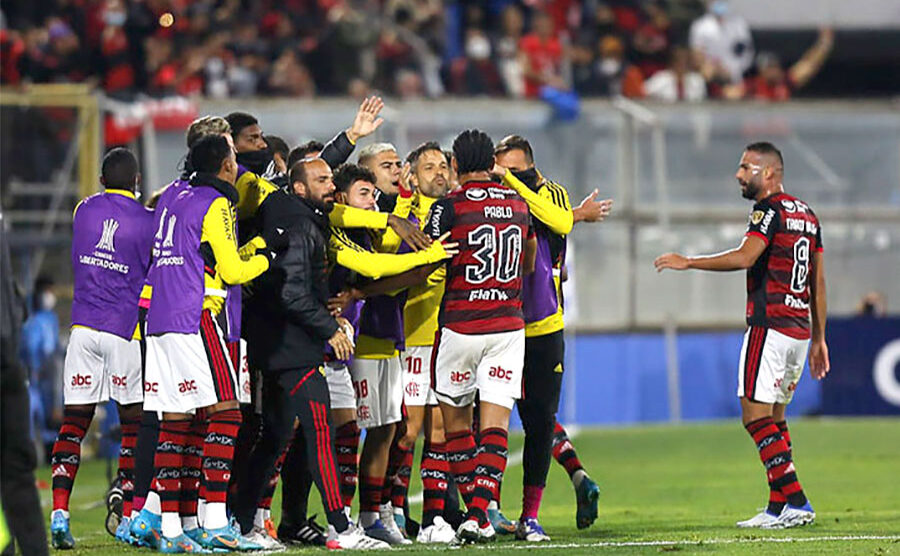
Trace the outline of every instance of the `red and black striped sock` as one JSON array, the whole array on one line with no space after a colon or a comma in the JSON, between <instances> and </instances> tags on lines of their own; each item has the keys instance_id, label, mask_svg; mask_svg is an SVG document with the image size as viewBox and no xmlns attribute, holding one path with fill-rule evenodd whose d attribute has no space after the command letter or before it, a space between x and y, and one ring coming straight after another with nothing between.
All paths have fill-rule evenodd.
<instances>
[{"instance_id":1,"label":"red and black striped sock","mask_svg":"<svg viewBox=\"0 0 900 556\"><path fill-rule=\"evenodd\" d=\"M183 520L197 517L202 475L201 469L202 465L203 447L206 434L207 423L200 417L195 416L186 434L186 443L183 452L181 474L181 490L179 512Z\"/></svg>"},{"instance_id":2,"label":"red and black striped sock","mask_svg":"<svg viewBox=\"0 0 900 556\"><path fill-rule=\"evenodd\" d=\"M203 479L205 483L204 496L207 503L226 503L228 491L228 486L234 455L236 440L241 424L241 412L237 408L223 410L213 413L209 417L207 432L203 446Z\"/></svg>"},{"instance_id":3,"label":"red and black striped sock","mask_svg":"<svg viewBox=\"0 0 900 556\"><path fill-rule=\"evenodd\" d=\"M369 477L362 474L359 479L359 508L360 512L378 512L380 508L382 492L384 485L384 477Z\"/></svg>"},{"instance_id":4,"label":"red and black striped sock","mask_svg":"<svg viewBox=\"0 0 900 556\"><path fill-rule=\"evenodd\" d=\"M121 420L121 438L118 473L121 480L121 486L123 493L123 516L128 518L131 514L134 490L135 449L139 424L139 419Z\"/></svg>"},{"instance_id":5,"label":"red and black striped sock","mask_svg":"<svg viewBox=\"0 0 900 556\"><path fill-rule=\"evenodd\" d=\"M59 509L68 511L69 500L76 475L80 464L81 444L90 425L94 412L93 405L88 412L78 408L67 406L64 410L63 421L54 444L51 457L53 510Z\"/></svg>"},{"instance_id":6,"label":"red and black striped sock","mask_svg":"<svg viewBox=\"0 0 900 556\"><path fill-rule=\"evenodd\" d=\"M358 480L359 466L358 451L360 439L360 430L357 425L356 421L351 421L337 428L335 438L337 463L340 476L340 491L342 500L345 507L351 507L355 494Z\"/></svg>"},{"instance_id":7,"label":"red and black striped sock","mask_svg":"<svg viewBox=\"0 0 900 556\"><path fill-rule=\"evenodd\" d=\"M774 515L779 515L787 501L785 496L780 489L774 489L770 488L770 495L767 507L767 511ZM780 421L775 423L787 444L789 451L791 450L791 441L786 421Z\"/></svg>"},{"instance_id":8,"label":"red and black striped sock","mask_svg":"<svg viewBox=\"0 0 900 556\"><path fill-rule=\"evenodd\" d=\"M467 504L469 517L476 517L483 526L487 522L487 507L491 500L499 500L500 484L507 464L508 454L508 432L501 428L490 428L481 431L480 445L476 461L476 472L471 504Z\"/></svg>"},{"instance_id":9,"label":"red and black striped sock","mask_svg":"<svg viewBox=\"0 0 900 556\"><path fill-rule=\"evenodd\" d=\"M423 509L422 528L432 525L435 517L443 515L446 493L448 486L450 471L446 450L446 443L432 443L426 440L422 453L420 467L420 473L423 486Z\"/></svg>"},{"instance_id":10,"label":"red and black striped sock","mask_svg":"<svg viewBox=\"0 0 900 556\"><path fill-rule=\"evenodd\" d=\"M557 422L555 425L552 441L552 454L554 458L559 464L563 466L571 480L576 472L584 469L571 442L564 428Z\"/></svg>"},{"instance_id":11,"label":"red and black striped sock","mask_svg":"<svg viewBox=\"0 0 900 556\"><path fill-rule=\"evenodd\" d=\"M282 452L274 463L274 467L270 476L269 480L264 489L257 505L258 509L270 510L272 503L272 499L274 495L287 454L293 441L289 441Z\"/></svg>"},{"instance_id":12,"label":"red and black striped sock","mask_svg":"<svg viewBox=\"0 0 900 556\"><path fill-rule=\"evenodd\" d=\"M393 476L390 492L389 500L394 508L405 508L406 504L413 463L414 447L403 447L399 441L393 446L392 459L396 457L397 463L396 470Z\"/></svg>"},{"instance_id":13,"label":"red and black striped sock","mask_svg":"<svg viewBox=\"0 0 900 556\"><path fill-rule=\"evenodd\" d=\"M797 478L789 446L771 417L765 417L746 424L745 427L753 439L760 454L760 458L766 469L770 490L779 490L791 506L800 507L806 504L807 499Z\"/></svg>"},{"instance_id":14,"label":"red and black striped sock","mask_svg":"<svg viewBox=\"0 0 900 556\"><path fill-rule=\"evenodd\" d=\"M459 431L446 434L446 448L450 469L460 494L467 507L471 506L474 481L474 474L476 466L476 457L477 449L472 431Z\"/></svg>"},{"instance_id":15,"label":"red and black striped sock","mask_svg":"<svg viewBox=\"0 0 900 556\"><path fill-rule=\"evenodd\" d=\"M155 477L153 489L159 495L162 513L179 513L181 493L181 475L183 466L184 452L187 445L191 421L187 420L163 420L160 425L159 441L154 459Z\"/></svg>"}]
</instances>

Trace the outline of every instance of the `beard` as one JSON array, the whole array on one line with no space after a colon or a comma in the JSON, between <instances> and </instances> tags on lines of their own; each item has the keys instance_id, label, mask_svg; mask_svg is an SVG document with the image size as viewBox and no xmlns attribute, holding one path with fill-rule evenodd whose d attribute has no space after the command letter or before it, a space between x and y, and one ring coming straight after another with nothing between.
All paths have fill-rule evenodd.
<instances>
[{"instance_id":1,"label":"beard","mask_svg":"<svg viewBox=\"0 0 900 556\"><path fill-rule=\"evenodd\" d=\"M755 199L761 188L752 180L745 182L741 182L741 194L743 198L753 200L751 199Z\"/></svg>"}]
</instances>

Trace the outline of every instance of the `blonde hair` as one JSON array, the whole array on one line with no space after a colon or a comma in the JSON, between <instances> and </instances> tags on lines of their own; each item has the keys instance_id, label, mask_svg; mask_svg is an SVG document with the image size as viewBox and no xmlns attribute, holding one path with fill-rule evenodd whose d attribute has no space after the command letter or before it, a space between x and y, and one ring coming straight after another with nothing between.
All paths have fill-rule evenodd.
<instances>
[{"instance_id":1,"label":"blonde hair","mask_svg":"<svg viewBox=\"0 0 900 556\"><path fill-rule=\"evenodd\" d=\"M188 128L186 135L186 142L189 149L201 136L208 134L214 134L219 135L231 133L231 129L229 124L224 118L217 116L203 116L193 121Z\"/></svg>"}]
</instances>

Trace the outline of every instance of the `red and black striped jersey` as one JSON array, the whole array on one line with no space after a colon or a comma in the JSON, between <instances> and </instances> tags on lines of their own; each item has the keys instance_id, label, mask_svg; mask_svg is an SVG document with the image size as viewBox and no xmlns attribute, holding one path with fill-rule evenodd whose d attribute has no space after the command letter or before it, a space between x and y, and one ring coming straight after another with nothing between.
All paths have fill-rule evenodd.
<instances>
[{"instance_id":1,"label":"red and black striped jersey","mask_svg":"<svg viewBox=\"0 0 900 556\"><path fill-rule=\"evenodd\" d=\"M513 189L491 181L475 181L467 183L433 205L424 231L433 238L437 238L447 231L452 232L449 241L458 242L460 252L447 262L447 279L438 319L439 326L464 334L485 334L524 329L521 297L525 240L533 236L527 204Z\"/></svg>"},{"instance_id":2,"label":"red and black striped jersey","mask_svg":"<svg viewBox=\"0 0 900 556\"><path fill-rule=\"evenodd\" d=\"M810 278L813 253L823 251L820 223L814 212L805 202L785 193L778 193L756 202L750 215L746 236L757 236L767 243L766 249L747 273L747 289L748 295L746 313L748 325L771 328L796 339L808 339L810 335Z\"/></svg>"}]
</instances>

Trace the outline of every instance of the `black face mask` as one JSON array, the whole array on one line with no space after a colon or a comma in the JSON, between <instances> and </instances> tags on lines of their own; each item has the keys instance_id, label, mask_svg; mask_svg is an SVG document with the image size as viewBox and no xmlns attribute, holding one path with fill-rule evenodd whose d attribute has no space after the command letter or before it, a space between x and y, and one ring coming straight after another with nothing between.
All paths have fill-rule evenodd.
<instances>
[{"instance_id":1,"label":"black face mask","mask_svg":"<svg viewBox=\"0 0 900 556\"><path fill-rule=\"evenodd\" d=\"M270 147L261 150L238 153L236 157L238 163L245 167L251 172L258 175L263 175L274 158Z\"/></svg>"},{"instance_id":2,"label":"black face mask","mask_svg":"<svg viewBox=\"0 0 900 556\"><path fill-rule=\"evenodd\" d=\"M530 188L530 189L535 190L537 186L538 176L537 169L533 167L525 170L515 171L511 172L514 176Z\"/></svg>"}]
</instances>

